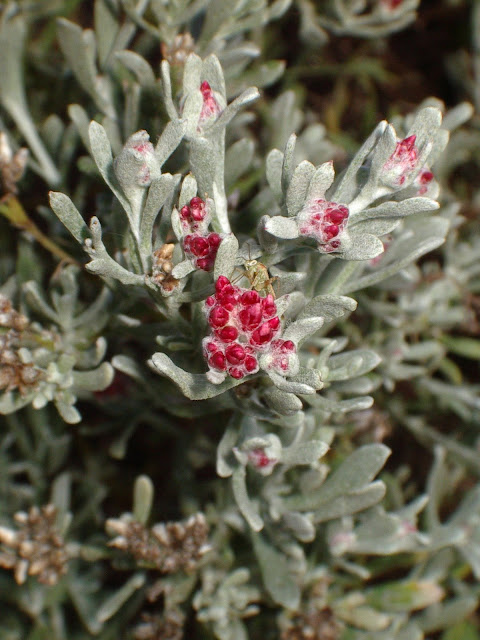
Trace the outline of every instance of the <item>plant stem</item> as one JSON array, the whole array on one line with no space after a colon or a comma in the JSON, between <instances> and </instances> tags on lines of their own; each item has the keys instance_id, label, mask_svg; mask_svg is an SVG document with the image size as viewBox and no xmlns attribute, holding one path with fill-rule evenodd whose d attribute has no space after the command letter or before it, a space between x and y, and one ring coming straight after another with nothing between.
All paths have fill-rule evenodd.
<instances>
[{"instance_id":1,"label":"plant stem","mask_svg":"<svg viewBox=\"0 0 480 640\"><path fill-rule=\"evenodd\" d=\"M15 227L28 232L48 251L62 260L72 264L78 265L77 261L59 247L42 232L28 216L21 204L14 196L8 195L0 201L0 214L4 215Z\"/></svg>"},{"instance_id":2,"label":"plant stem","mask_svg":"<svg viewBox=\"0 0 480 640\"><path fill-rule=\"evenodd\" d=\"M39 136L36 128L31 118L30 113L19 104L15 104L12 108L8 110L12 118L23 135L40 166L44 178L50 186L55 186L59 184L61 180L60 174L52 160ZM8 109L9 103L5 99L5 105Z\"/></svg>"},{"instance_id":3,"label":"plant stem","mask_svg":"<svg viewBox=\"0 0 480 640\"><path fill-rule=\"evenodd\" d=\"M341 294L344 286L358 268L359 267L359 263L355 261L346 261L336 258L327 267L318 285L316 294Z\"/></svg>"}]
</instances>

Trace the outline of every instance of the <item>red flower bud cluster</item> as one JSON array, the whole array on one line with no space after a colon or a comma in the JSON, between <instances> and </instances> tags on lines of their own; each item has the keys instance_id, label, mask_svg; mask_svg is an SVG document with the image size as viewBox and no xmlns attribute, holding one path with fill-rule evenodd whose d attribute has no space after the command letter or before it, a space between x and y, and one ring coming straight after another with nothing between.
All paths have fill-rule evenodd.
<instances>
[{"instance_id":1,"label":"red flower bud cluster","mask_svg":"<svg viewBox=\"0 0 480 640\"><path fill-rule=\"evenodd\" d=\"M294 373L298 368L298 358L296 354L296 345L290 340L277 339L273 341L268 356L263 359L262 364L263 367L269 369L273 369L282 375Z\"/></svg>"},{"instance_id":2,"label":"red flower bud cluster","mask_svg":"<svg viewBox=\"0 0 480 640\"><path fill-rule=\"evenodd\" d=\"M418 194L423 195L427 192L428 186L434 178L434 174L430 170L426 169L422 169L422 170L414 182L419 185Z\"/></svg>"},{"instance_id":3,"label":"red flower bud cluster","mask_svg":"<svg viewBox=\"0 0 480 640\"><path fill-rule=\"evenodd\" d=\"M203 99L203 103L202 108L199 119L199 125L215 117L220 113L221 109L214 95L210 85L207 81L203 81L200 86L200 90L202 94Z\"/></svg>"},{"instance_id":4,"label":"red flower bud cluster","mask_svg":"<svg viewBox=\"0 0 480 640\"><path fill-rule=\"evenodd\" d=\"M385 164L383 168L384 180L388 183L398 186L402 186L409 175L416 167L418 159L418 150L415 144L416 140L416 136L412 135L396 143L397 145L395 150Z\"/></svg>"},{"instance_id":5,"label":"red flower bud cluster","mask_svg":"<svg viewBox=\"0 0 480 640\"><path fill-rule=\"evenodd\" d=\"M210 217L206 203L200 197L195 197L191 199L190 204L183 207L180 212L180 218L183 230L185 234L183 241L183 246L186 256L192 260L195 265L195 267L209 272L213 267L218 249L222 239L221 235L208 232L208 226L210 221Z\"/></svg>"},{"instance_id":6,"label":"red flower bud cluster","mask_svg":"<svg viewBox=\"0 0 480 640\"><path fill-rule=\"evenodd\" d=\"M209 271L213 268L217 252L222 239L220 235L216 233L211 233L206 236L202 236L198 234L191 234L184 237L184 248L186 255L192 259L196 267L205 271Z\"/></svg>"},{"instance_id":7,"label":"red flower bud cluster","mask_svg":"<svg viewBox=\"0 0 480 640\"><path fill-rule=\"evenodd\" d=\"M204 232L207 230L210 219L206 204L200 197L193 197L191 200L189 205L184 205L180 211L180 218L184 232L188 231L195 232Z\"/></svg>"},{"instance_id":8,"label":"red flower bud cluster","mask_svg":"<svg viewBox=\"0 0 480 640\"><path fill-rule=\"evenodd\" d=\"M345 228L348 220L349 212L348 208L343 205L321 199L317 199L301 212L298 216L298 221L300 234L313 237L322 245L322 250L326 252L331 252L340 247L340 241L338 237Z\"/></svg>"},{"instance_id":9,"label":"red flower bud cluster","mask_svg":"<svg viewBox=\"0 0 480 640\"><path fill-rule=\"evenodd\" d=\"M138 153L137 157L141 157L145 159L145 161L141 166L138 172L137 179L139 186L149 186L151 183L151 175L149 163L154 156L154 148L151 142L147 141L143 141L133 145L129 147Z\"/></svg>"},{"instance_id":10,"label":"red flower bud cluster","mask_svg":"<svg viewBox=\"0 0 480 640\"><path fill-rule=\"evenodd\" d=\"M255 373L259 370L258 356L269 349L280 328L280 320L277 314L277 309L272 294L262 298L257 291L246 289L232 285L226 277L220 276L216 283L216 294L208 298L205 303L208 316L208 322L212 330L212 335L204 339L203 344L205 357L211 370L220 373L224 372L237 380L249 374Z\"/></svg>"},{"instance_id":11,"label":"red flower bud cluster","mask_svg":"<svg viewBox=\"0 0 480 640\"><path fill-rule=\"evenodd\" d=\"M258 448L259 449L254 449L248 452L248 461L253 467L259 471L264 473L271 470L278 462L277 458L272 458L267 455L264 449Z\"/></svg>"},{"instance_id":12,"label":"red flower bud cluster","mask_svg":"<svg viewBox=\"0 0 480 640\"><path fill-rule=\"evenodd\" d=\"M130 189L135 186L147 188L152 182L154 178L158 178L161 173L160 165L153 146L149 139L149 135L145 130L140 130L129 137L120 153L116 157L114 161L114 171L127 197Z\"/></svg>"}]
</instances>

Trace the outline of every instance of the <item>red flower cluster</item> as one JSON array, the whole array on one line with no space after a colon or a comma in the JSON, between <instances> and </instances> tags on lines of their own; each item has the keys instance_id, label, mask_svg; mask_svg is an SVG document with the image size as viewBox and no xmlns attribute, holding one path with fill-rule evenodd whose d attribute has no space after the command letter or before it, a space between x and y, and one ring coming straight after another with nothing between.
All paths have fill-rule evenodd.
<instances>
[{"instance_id":1,"label":"red flower cluster","mask_svg":"<svg viewBox=\"0 0 480 640\"><path fill-rule=\"evenodd\" d=\"M322 245L322 251L329 252L339 248L341 242L337 238L341 232L345 229L349 215L349 211L346 206L331 202L321 199L317 199L298 215L299 232L303 235L313 237Z\"/></svg>"},{"instance_id":2,"label":"red flower cluster","mask_svg":"<svg viewBox=\"0 0 480 640\"><path fill-rule=\"evenodd\" d=\"M280 320L277 314L277 309L272 294L262 298L257 291L246 289L232 285L226 277L220 276L216 283L216 294L206 299L206 308L208 315L208 322L212 330L212 335L203 340L204 353L210 369L220 373L224 372L236 379L240 379L249 374L255 373L259 370L258 355L271 347L273 340L280 328Z\"/></svg>"},{"instance_id":3,"label":"red flower cluster","mask_svg":"<svg viewBox=\"0 0 480 640\"><path fill-rule=\"evenodd\" d=\"M198 197L191 198L190 204L183 207L180 212L180 217L183 229L186 234L183 240L183 246L185 253L193 262L197 268L207 271L210 271L213 267L218 249L223 237L216 233L209 233L207 231L210 219L205 201Z\"/></svg>"}]
</instances>

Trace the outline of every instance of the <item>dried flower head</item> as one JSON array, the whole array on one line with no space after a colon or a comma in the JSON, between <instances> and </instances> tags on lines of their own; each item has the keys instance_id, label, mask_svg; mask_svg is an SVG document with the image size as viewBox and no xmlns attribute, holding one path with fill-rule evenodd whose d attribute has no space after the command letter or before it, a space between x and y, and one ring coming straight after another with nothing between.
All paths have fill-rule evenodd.
<instances>
[{"instance_id":1,"label":"dried flower head","mask_svg":"<svg viewBox=\"0 0 480 640\"><path fill-rule=\"evenodd\" d=\"M168 44L162 42L161 49L163 57L167 60L170 65L176 66L184 65L187 58L195 49L195 42L190 33L187 32L183 34L177 34L174 38L172 42Z\"/></svg>"},{"instance_id":2,"label":"dried flower head","mask_svg":"<svg viewBox=\"0 0 480 640\"><path fill-rule=\"evenodd\" d=\"M4 296L0 294L0 327L5 327L8 331L0 336L0 390L12 391L16 389L23 395L37 386L38 382L42 379L43 373L30 362L26 362L22 359L20 350L20 340L22 333L30 326L27 318L12 307L10 300Z\"/></svg>"},{"instance_id":3,"label":"dried flower head","mask_svg":"<svg viewBox=\"0 0 480 640\"><path fill-rule=\"evenodd\" d=\"M63 537L59 534L56 524L57 511L54 505L48 504L40 508L33 506L28 513L22 512L16 513L14 517L19 526L17 532L4 527L0 527L0 566L14 571L15 579L18 584L23 584L28 576L36 576L39 582L48 585L54 585L67 572L68 564L68 556Z\"/></svg>"},{"instance_id":4,"label":"dried flower head","mask_svg":"<svg viewBox=\"0 0 480 640\"><path fill-rule=\"evenodd\" d=\"M351 413L351 417L354 423L354 434L359 440L369 442L382 442L393 433L393 425L388 414L376 408L373 408Z\"/></svg>"},{"instance_id":5,"label":"dried flower head","mask_svg":"<svg viewBox=\"0 0 480 640\"><path fill-rule=\"evenodd\" d=\"M25 171L29 153L27 148L20 148L14 155L7 137L4 132L0 132L0 178L2 183L3 189L6 193L14 194L18 193L17 183L22 177Z\"/></svg>"},{"instance_id":6,"label":"dried flower head","mask_svg":"<svg viewBox=\"0 0 480 640\"><path fill-rule=\"evenodd\" d=\"M290 626L282 632L281 640L338 640L343 629L343 625L336 619L331 609L327 607L326 608L311 611L305 614L296 616L291 622Z\"/></svg>"},{"instance_id":7,"label":"dried flower head","mask_svg":"<svg viewBox=\"0 0 480 640\"><path fill-rule=\"evenodd\" d=\"M164 244L153 252L152 261L152 280L156 285L169 292L176 288L180 282L171 275L173 267L172 258L175 245L170 243Z\"/></svg>"},{"instance_id":8,"label":"dried flower head","mask_svg":"<svg viewBox=\"0 0 480 640\"><path fill-rule=\"evenodd\" d=\"M209 549L207 542L208 527L203 513L197 513L185 521L177 522L161 523L149 528L127 516L117 519L109 519L106 524L107 531L116 536L109 545L132 555L137 562L143 566L154 568L164 573L172 573L182 570L191 571L195 570L200 559Z\"/></svg>"},{"instance_id":9,"label":"dried flower head","mask_svg":"<svg viewBox=\"0 0 480 640\"><path fill-rule=\"evenodd\" d=\"M9 299L0 293L0 327L5 327L20 332L26 329L28 325L28 318L14 309Z\"/></svg>"},{"instance_id":10,"label":"dried flower head","mask_svg":"<svg viewBox=\"0 0 480 640\"><path fill-rule=\"evenodd\" d=\"M18 351L18 347L16 337L8 334L4 336L0 336L0 390L11 391L18 389L21 395L24 395L37 386L39 382L44 376L43 372L38 369L31 363L22 361Z\"/></svg>"},{"instance_id":11,"label":"dried flower head","mask_svg":"<svg viewBox=\"0 0 480 640\"><path fill-rule=\"evenodd\" d=\"M135 627L133 634L134 640L182 640L184 636L183 630L185 618L183 614L178 610L166 611L163 615L153 615L145 613L141 615L143 622Z\"/></svg>"}]
</instances>

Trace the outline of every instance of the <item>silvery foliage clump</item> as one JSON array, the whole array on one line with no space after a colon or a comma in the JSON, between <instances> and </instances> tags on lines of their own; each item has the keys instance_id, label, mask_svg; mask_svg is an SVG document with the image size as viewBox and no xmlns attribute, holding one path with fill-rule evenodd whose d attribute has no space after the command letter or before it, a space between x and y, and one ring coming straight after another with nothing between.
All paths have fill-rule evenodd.
<instances>
[{"instance_id":1,"label":"silvery foliage clump","mask_svg":"<svg viewBox=\"0 0 480 640\"><path fill-rule=\"evenodd\" d=\"M296 0L300 13L300 34L305 42L317 45L324 45L328 40L328 32L338 35L350 35L371 38L384 36L401 30L414 21L416 17L416 10L420 4L420 0L330 0L319 5L311 0Z\"/></svg>"},{"instance_id":2,"label":"silvery foliage clump","mask_svg":"<svg viewBox=\"0 0 480 640\"><path fill-rule=\"evenodd\" d=\"M109 291L105 288L94 303L87 308L79 303L79 291L77 280L78 270L72 266L67 268L60 274L58 284L51 289L51 302L46 299L45 294L34 280L25 283L22 289L22 295L28 315L37 314L42 318L42 323L32 322L18 330L6 331L5 312L2 318L5 344L2 344L5 373L11 365L31 374L32 381L26 381L25 390L18 391L14 385L3 384L0 399L0 413L5 414L13 413L31 403L36 410L53 401L62 418L69 424L80 423L81 416L75 405L78 396L105 389L113 382L114 368L107 362L103 362L107 348L107 341L100 335L108 319ZM15 362L7 361L6 351L16 354ZM8 291L13 283L5 284L4 290Z\"/></svg>"},{"instance_id":3,"label":"silvery foliage clump","mask_svg":"<svg viewBox=\"0 0 480 640\"><path fill-rule=\"evenodd\" d=\"M52 115L39 134L28 111L20 63L27 26L13 3L3 11L0 41L10 52L0 64L6 82L0 100L30 148L33 168L52 189L49 206L79 245L69 244L88 274L73 266L62 267L45 293L35 277L6 283L1 292L28 318L30 335L14 335L22 363L41 372L26 393L12 386L0 398L7 428L0 447L0 466L14 477L1 485L2 550L15 535L12 513L27 504L49 501L56 506L69 564L67 576L52 590L30 578L26 588L15 584L3 568L0 578L20 602L21 615L11 614L6 624L16 639L26 627L22 615L32 618L37 637L68 637L69 617L62 604L70 601L87 637L120 637L152 600L163 617L193 616L213 638L236 640L255 637L255 620L273 636L292 638L321 623L331 636L359 640L420 640L460 624L478 607L479 485L453 510L449 493L480 471L475 451L431 426L426 410L403 403L397 389L406 380L420 400L455 412L466 435L479 416L478 386L464 381L452 355L478 358L478 340L456 337L453 330L476 319L464 296L478 293L479 238L460 239L461 216L454 194L445 185L456 163L448 138L473 114L466 103L447 113L439 101L429 100L408 116L379 124L351 158L329 139L322 124L303 117L290 90L271 103L263 151L248 126L255 121L259 89L280 77L282 62L254 63L260 48L246 39L257 26L280 17L290 3L115 2L95 1L95 32L61 18L57 37L69 68L89 100L89 108L71 103L68 126ZM121 462L146 425L176 438L176 473L185 485L173 512L203 511L210 527L209 549L194 570L161 576L136 537L129 548L127 535L114 547L98 529L107 471ZM272 288L279 325L274 340L288 344L290 356L277 367L275 348L259 350L257 371L239 378L211 369L201 348L213 333L207 302L226 278L238 292L267 300ZM374 433L362 440L360 424L379 421L374 395L404 429L435 454L424 492L405 468L382 472L392 452ZM322 26L337 34L377 35L404 27L419 2L392 3L333 2ZM79 424L82 437L113 435L106 455L90 459L81 446L77 452L86 474L63 469L72 435L46 404L52 400L65 423L80 422L77 395L96 416ZM212 269L204 271L187 248L183 212L197 197L206 205L205 232L221 238ZM134 482L131 512L122 514L116 523L133 523L143 536L154 516L154 486L143 474ZM66 169L77 137L85 149L77 167L102 193L96 200L69 190ZM137 31L162 41L164 59L158 71L133 46ZM195 471L215 466L216 493L196 493ZM378 556L401 558L402 577L385 578ZM85 304L81 286L92 278L98 278L99 293ZM184 30L202 10L205 18L195 39ZM245 198L240 187L254 170L260 175ZM145 95L164 115L143 116ZM314 216L337 215L327 225L312 227ZM108 563L116 573L114 582L100 569ZM305 21L313 6L298 1ZM156 450L141 470L157 465ZM114 378L112 405L104 393ZM29 460L19 469L12 466L19 455ZM85 538L86 519L97 528ZM442 251L442 269L432 253ZM462 578L471 571L475 587ZM51 227L65 241L61 225Z\"/></svg>"}]
</instances>

